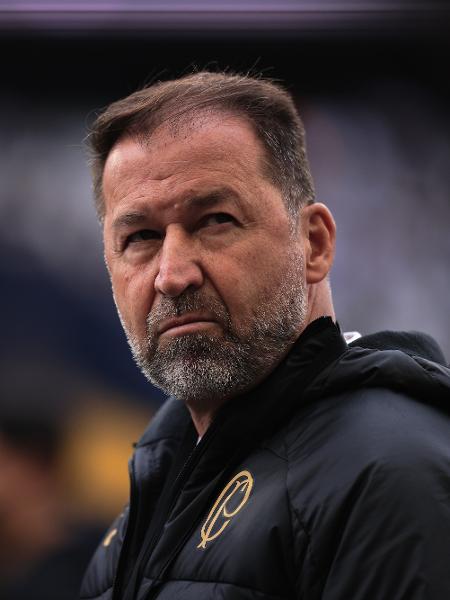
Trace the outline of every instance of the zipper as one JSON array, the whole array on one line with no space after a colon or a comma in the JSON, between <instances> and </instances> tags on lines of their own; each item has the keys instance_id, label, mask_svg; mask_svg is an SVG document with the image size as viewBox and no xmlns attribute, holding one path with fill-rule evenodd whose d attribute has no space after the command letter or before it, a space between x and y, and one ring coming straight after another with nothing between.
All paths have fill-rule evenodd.
<instances>
[{"instance_id":1,"label":"zipper","mask_svg":"<svg viewBox=\"0 0 450 600\"><path fill-rule=\"evenodd\" d=\"M164 532L164 526L166 522L177 502L184 485L194 468L199 459L203 454L208 446L209 442L218 426L213 422L199 443L193 448L173 482L171 488L171 497L170 502L162 513L155 528L155 533L147 545L141 557L138 558L139 562L138 570L135 575L133 585L135 589L127 590L127 600L135 599L145 570L152 553L157 546ZM159 583L155 581L150 588L149 593L154 592L153 586ZM123 600L118 597L112 600Z\"/></svg>"},{"instance_id":2,"label":"zipper","mask_svg":"<svg viewBox=\"0 0 450 600\"><path fill-rule=\"evenodd\" d=\"M164 582L164 578L173 561L192 534L198 523L197 517L186 530L177 543L152 583L144 600L154 600L159 593L160 584ZM230 475L231 471L240 460L246 455L249 448L245 444L235 452L224 468L219 482L216 487L220 489L226 482ZM171 504L170 509L167 515L170 515L174 505L179 496L179 492ZM207 503L208 505L213 502L217 492L216 488ZM197 448L196 446L189 458L186 462L183 468L184 469ZM181 470L177 479L183 475ZM162 529L157 541L158 542L162 534ZM183 478L186 479L186 474ZM188 475L192 470L191 468Z\"/></svg>"},{"instance_id":3,"label":"zipper","mask_svg":"<svg viewBox=\"0 0 450 600\"><path fill-rule=\"evenodd\" d=\"M135 456L133 455L129 462L130 494L129 511L128 520L124 540L122 545L115 576L114 578L113 587L112 600L121 600L121 595L123 583L121 579L124 570L128 552L128 548L131 540L137 515L137 489L135 471Z\"/></svg>"}]
</instances>

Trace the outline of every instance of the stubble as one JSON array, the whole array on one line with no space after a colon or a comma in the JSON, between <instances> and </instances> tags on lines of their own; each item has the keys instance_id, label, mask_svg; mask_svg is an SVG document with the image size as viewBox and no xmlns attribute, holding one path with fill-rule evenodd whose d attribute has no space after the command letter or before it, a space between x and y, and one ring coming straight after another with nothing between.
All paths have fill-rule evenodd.
<instances>
[{"instance_id":1,"label":"stubble","mask_svg":"<svg viewBox=\"0 0 450 600\"><path fill-rule=\"evenodd\" d=\"M187 290L180 296L173 298L164 296L147 317L147 334L145 340L139 340L130 334L122 321L134 359L147 379L167 394L190 403L217 402L239 394L252 387L272 371L291 347L305 323L307 311L307 299L304 281L303 256L291 257L287 270L277 282L272 282L271 286L253 306L249 322L236 326L227 308L222 300L201 290ZM157 332L158 326L163 320L195 312L206 312L212 315L219 326L220 333L199 332L173 337L162 342Z\"/></svg>"}]
</instances>

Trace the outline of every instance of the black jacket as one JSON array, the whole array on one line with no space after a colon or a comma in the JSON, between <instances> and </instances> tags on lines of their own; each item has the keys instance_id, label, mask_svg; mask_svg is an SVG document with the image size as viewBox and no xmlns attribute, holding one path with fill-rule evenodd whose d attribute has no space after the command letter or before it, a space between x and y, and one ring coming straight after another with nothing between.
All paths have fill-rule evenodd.
<instances>
[{"instance_id":1,"label":"black jacket","mask_svg":"<svg viewBox=\"0 0 450 600\"><path fill-rule=\"evenodd\" d=\"M446 600L450 599L450 378L441 352L433 340L420 334L380 334L359 339L349 347L330 318L322 318L309 325L285 360L259 387L225 405L197 446L194 428L183 404L173 398L163 406L136 447L131 464L131 504L115 522L94 557L83 583L82 598L102 600L176 600L300 599L305 600Z\"/></svg>"}]
</instances>

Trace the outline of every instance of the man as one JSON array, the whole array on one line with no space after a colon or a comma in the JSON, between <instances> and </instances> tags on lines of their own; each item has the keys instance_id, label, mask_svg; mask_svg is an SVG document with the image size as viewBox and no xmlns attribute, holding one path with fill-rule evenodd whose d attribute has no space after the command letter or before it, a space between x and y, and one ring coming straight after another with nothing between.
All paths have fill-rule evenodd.
<instances>
[{"instance_id":1,"label":"man","mask_svg":"<svg viewBox=\"0 0 450 600\"><path fill-rule=\"evenodd\" d=\"M402 600L450 598L450 476L449 374L437 344L425 335L384 333L361 338L349 347L335 321L328 276L334 255L335 225L328 208L316 202L305 152L303 128L291 97L277 85L260 79L228 74L199 73L151 86L111 105L95 122L91 136L94 181L98 212L104 228L105 255L117 308L135 360L149 380L171 395L136 447L130 466L131 503L112 526L85 576L81 598L122 600L167 599L365 599Z\"/></svg>"}]
</instances>

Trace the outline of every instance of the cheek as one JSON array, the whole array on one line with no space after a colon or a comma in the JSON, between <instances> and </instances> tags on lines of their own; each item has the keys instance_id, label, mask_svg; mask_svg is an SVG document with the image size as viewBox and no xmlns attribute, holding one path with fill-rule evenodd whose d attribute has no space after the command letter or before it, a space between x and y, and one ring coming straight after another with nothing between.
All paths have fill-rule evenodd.
<instances>
[{"instance_id":1,"label":"cheek","mask_svg":"<svg viewBox=\"0 0 450 600\"><path fill-rule=\"evenodd\" d=\"M130 332L140 335L144 335L146 331L146 319L153 301L153 286L150 280L146 276L145 272L126 273L116 273L111 276L111 279L115 301L125 324Z\"/></svg>"},{"instance_id":2,"label":"cheek","mask_svg":"<svg viewBox=\"0 0 450 600\"><path fill-rule=\"evenodd\" d=\"M232 316L244 319L248 316L253 315L253 308L273 295L273 288L279 284L280 264L270 252L258 251L253 248L228 261L223 261L221 268L217 270L219 287L223 298Z\"/></svg>"},{"instance_id":3,"label":"cheek","mask_svg":"<svg viewBox=\"0 0 450 600\"><path fill-rule=\"evenodd\" d=\"M298 284L302 277L301 258L292 251L267 252L265 248L248 256L247 267L241 269L242 277L233 289L234 297L239 303L240 298L246 301L241 310L243 314L253 315L265 305L270 306L288 287Z\"/></svg>"}]
</instances>

